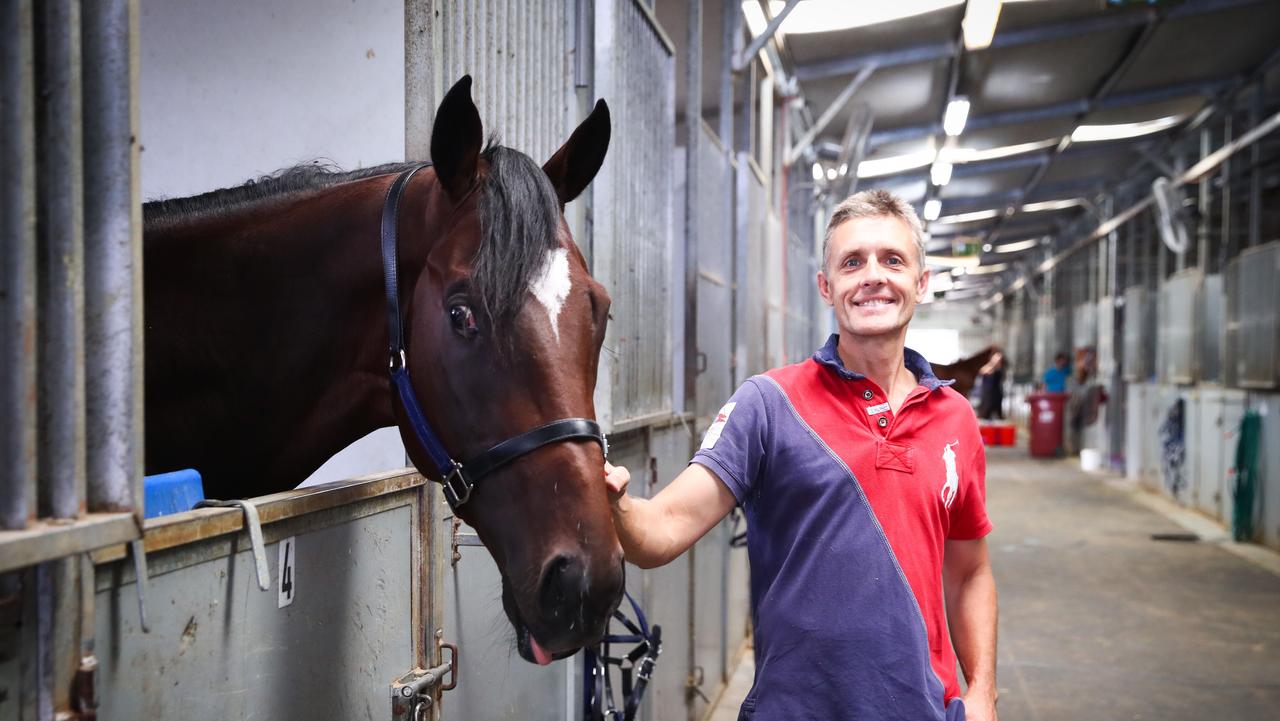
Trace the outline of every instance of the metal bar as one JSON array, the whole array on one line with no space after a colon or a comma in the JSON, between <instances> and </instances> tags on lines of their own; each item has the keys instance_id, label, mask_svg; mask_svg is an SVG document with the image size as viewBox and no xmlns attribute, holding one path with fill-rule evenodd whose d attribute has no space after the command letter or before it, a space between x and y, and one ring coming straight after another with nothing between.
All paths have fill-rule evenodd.
<instances>
[{"instance_id":1,"label":"metal bar","mask_svg":"<svg viewBox=\"0 0 1280 721\"><path fill-rule=\"evenodd\" d=\"M787 16L798 4L800 0L787 0L786 5L769 23L761 35L757 36L743 52L735 57L733 67L735 73L742 71L761 48L772 38ZM767 9L767 3L761 4Z\"/></svg>"},{"instance_id":2,"label":"metal bar","mask_svg":"<svg viewBox=\"0 0 1280 721\"><path fill-rule=\"evenodd\" d=\"M1261 243L1262 195L1262 151L1261 144L1256 143L1251 146L1251 163L1249 200L1249 223L1246 247L1253 247ZM1251 127L1256 127L1264 114L1265 82L1258 82L1255 87L1253 101L1250 106L1249 123Z\"/></svg>"},{"instance_id":3,"label":"metal bar","mask_svg":"<svg viewBox=\"0 0 1280 721\"><path fill-rule=\"evenodd\" d=\"M84 416L82 163L80 77L81 64L79 3L74 0L52 0L40 4L37 16L37 91L45 102L39 104L37 121L38 165L37 182L39 302L41 310L39 326L39 442L37 472L41 516L73 518L83 511L85 480L85 420Z\"/></svg>"},{"instance_id":4,"label":"metal bar","mask_svg":"<svg viewBox=\"0 0 1280 721\"><path fill-rule=\"evenodd\" d=\"M0 445L0 531L22 529L35 514L36 443L37 409L35 350L36 307L35 180L32 3L28 0L0 3L0 95L0 158L0 287L0 336L5 340L0 358L0 408L4 408Z\"/></svg>"},{"instance_id":5,"label":"metal bar","mask_svg":"<svg viewBox=\"0 0 1280 721\"><path fill-rule=\"evenodd\" d=\"M35 521L22 530L0 531L0 573L16 570L64 557L124 543L139 536L139 529L131 513L103 513L86 515L73 521Z\"/></svg>"},{"instance_id":6,"label":"metal bar","mask_svg":"<svg viewBox=\"0 0 1280 721\"><path fill-rule=\"evenodd\" d=\"M796 80L803 81L853 74L867 68L883 68L934 61L950 57L955 51L954 42L945 42L849 57L798 65L795 70Z\"/></svg>"},{"instance_id":7,"label":"metal bar","mask_svg":"<svg viewBox=\"0 0 1280 721\"><path fill-rule=\"evenodd\" d=\"M736 0L724 0L721 4L722 24L722 47L720 69L720 93L718 127L719 138L727 153L731 155L734 147L733 121L734 117L734 76L731 70L736 53L735 47L742 43L740 28L741 15L740 8Z\"/></svg>"},{"instance_id":8,"label":"metal bar","mask_svg":"<svg viewBox=\"0 0 1280 721\"><path fill-rule=\"evenodd\" d=\"M856 92L867 80L875 70L874 65L862 68L858 73L845 87L826 109L814 124L801 137L794 145L789 147L784 156L784 165L792 165L799 156L809 145L814 139L844 107Z\"/></svg>"},{"instance_id":9,"label":"metal bar","mask_svg":"<svg viewBox=\"0 0 1280 721\"><path fill-rule=\"evenodd\" d=\"M1199 182L1204 179L1207 175L1237 152L1250 146L1280 126L1280 112L1278 112L1240 137L1205 157L1181 176L1178 181L1177 185Z\"/></svg>"},{"instance_id":10,"label":"metal bar","mask_svg":"<svg viewBox=\"0 0 1280 721\"><path fill-rule=\"evenodd\" d=\"M85 394L88 495L88 509L97 512L128 510L137 507L143 469L142 396L142 293L139 183L136 171L137 112L134 93L136 73L136 0L100 0L84 5L83 88L85 113L84 140L84 174L86 187L93 188L84 199L85 322Z\"/></svg>"},{"instance_id":11,"label":"metal bar","mask_svg":"<svg viewBox=\"0 0 1280 721\"><path fill-rule=\"evenodd\" d=\"M684 309L684 368L683 409L691 410L695 409L698 368L697 323L697 293L699 253L698 212L700 197L703 191L698 182L701 177L699 170L700 146L702 142L702 32L703 22L702 1L687 3L685 129L686 133L684 219L685 264L684 271L685 300Z\"/></svg>"}]
</instances>

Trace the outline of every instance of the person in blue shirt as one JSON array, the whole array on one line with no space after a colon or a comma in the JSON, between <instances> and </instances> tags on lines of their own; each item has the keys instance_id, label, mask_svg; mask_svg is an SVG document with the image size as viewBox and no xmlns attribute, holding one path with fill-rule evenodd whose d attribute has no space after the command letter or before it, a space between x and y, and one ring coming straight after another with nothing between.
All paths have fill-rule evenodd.
<instances>
[{"instance_id":1,"label":"person in blue shirt","mask_svg":"<svg viewBox=\"0 0 1280 721\"><path fill-rule=\"evenodd\" d=\"M1065 393L1068 380L1071 372L1068 355L1064 352L1060 352L1055 355L1055 364L1045 371L1042 378L1043 387L1045 392Z\"/></svg>"}]
</instances>

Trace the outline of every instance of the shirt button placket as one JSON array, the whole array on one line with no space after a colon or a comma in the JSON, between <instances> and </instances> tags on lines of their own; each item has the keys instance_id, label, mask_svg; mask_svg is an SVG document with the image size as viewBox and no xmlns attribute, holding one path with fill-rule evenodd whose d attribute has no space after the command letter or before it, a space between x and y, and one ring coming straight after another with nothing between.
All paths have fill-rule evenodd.
<instances>
[{"instance_id":1,"label":"shirt button placket","mask_svg":"<svg viewBox=\"0 0 1280 721\"><path fill-rule=\"evenodd\" d=\"M874 393L869 389L863 391L863 398L868 401L873 399Z\"/></svg>"},{"instance_id":2,"label":"shirt button placket","mask_svg":"<svg viewBox=\"0 0 1280 721\"><path fill-rule=\"evenodd\" d=\"M884 416L880 416L877 421L877 425L882 429L886 428L888 424L888 419Z\"/></svg>"}]
</instances>

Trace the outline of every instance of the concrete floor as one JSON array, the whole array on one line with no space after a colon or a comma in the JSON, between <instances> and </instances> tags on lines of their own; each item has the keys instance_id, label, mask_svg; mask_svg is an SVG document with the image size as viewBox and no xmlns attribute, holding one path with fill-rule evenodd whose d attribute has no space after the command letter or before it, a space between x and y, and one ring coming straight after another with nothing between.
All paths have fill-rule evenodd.
<instances>
[{"instance_id":1,"label":"concrete floor","mask_svg":"<svg viewBox=\"0 0 1280 721\"><path fill-rule=\"evenodd\" d=\"M1003 721L1078 721L1162 720L1261 721L1280 718L1280 556L1268 550L1228 542L1220 526L1133 487L1115 477L1085 474L1069 461L1032 461L1022 448L989 451L988 507L996 527L989 540L1000 592L999 713ZM731 721L750 684L752 664L749 654L710 717L713 721ZM1152 540L1152 534L1185 533L1190 529L1203 539L1196 542Z\"/></svg>"}]
</instances>

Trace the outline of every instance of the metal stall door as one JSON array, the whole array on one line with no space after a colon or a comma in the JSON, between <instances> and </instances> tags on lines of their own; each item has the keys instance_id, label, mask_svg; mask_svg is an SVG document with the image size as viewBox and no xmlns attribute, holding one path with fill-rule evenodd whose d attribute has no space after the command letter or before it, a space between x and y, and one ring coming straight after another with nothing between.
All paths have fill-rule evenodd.
<instances>
[{"instance_id":1,"label":"metal stall door","mask_svg":"<svg viewBox=\"0 0 1280 721\"><path fill-rule=\"evenodd\" d=\"M674 46L658 24L647 5L633 0L610 0L596 3L594 20L595 94L609 103L613 125L610 150L592 186L594 275L612 295L612 319L608 327L596 396L597 413L607 430L642 423L671 413L671 340L668 283L672 255L674 114L675 70Z\"/></svg>"},{"instance_id":2,"label":"metal stall door","mask_svg":"<svg viewBox=\"0 0 1280 721\"><path fill-rule=\"evenodd\" d=\"M1239 351L1236 376L1240 387L1255 389L1275 388L1280 385L1280 283L1275 282L1280 275L1280 241L1276 241L1245 250L1240 254L1238 307L1239 317Z\"/></svg>"},{"instance_id":3,"label":"metal stall door","mask_svg":"<svg viewBox=\"0 0 1280 721\"><path fill-rule=\"evenodd\" d=\"M735 330L735 381L738 385L751 376L768 369L768 314L769 292L767 268L768 258L766 246L770 237L770 216L768 194L763 173L748 153L738 153L736 214L737 230L734 235L737 246L735 250L735 297L733 319Z\"/></svg>"},{"instance_id":4,"label":"metal stall door","mask_svg":"<svg viewBox=\"0 0 1280 721\"><path fill-rule=\"evenodd\" d=\"M408 713L393 714L392 682L413 669L436 663L437 652L427 625L429 595L420 571L430 550L423 541L425 487L422 477L405 469L357 481L339 482L257 498L252 502L262 526L259 552L239 508L200 509L149 520L145 531L149 578L143 586L147 629L140 618L137 578L121 547L98 554L95 595L99 717L108 720L182 718L190 721L238 718L303 719L408 719Z\"/></svg>"},{"instance_id":5,"label":"metal stall door","mask_svg":"<svg viewBox=\"0 0 1280 721\"><path fill-rule=\"evenodd\" d=\"M1160 379L1163 383L1194 384L1199 377L1197 309L1204 276L1199 269L1192 268L1175 274L1168 279L1162 289L1158 314L1159 319Z\"/></svg>"},{"instance_id":6,"label":"metal stall door","mask_svg":"<svg viewBox=\"0 0 1280 721\"><path fill-rule=\"evenodd\" d=\"M696 427L701 432L734 391L732 366L733 230L730 222L732 209L728 189L733 187L733 171L728 154L705 122L700 124L704 142L697 143L696 179L699 200L696 210L698 248L696 341L699 363L695 384L696 399L694 411L697 417Z\"/></svg>"}]
</instances>

